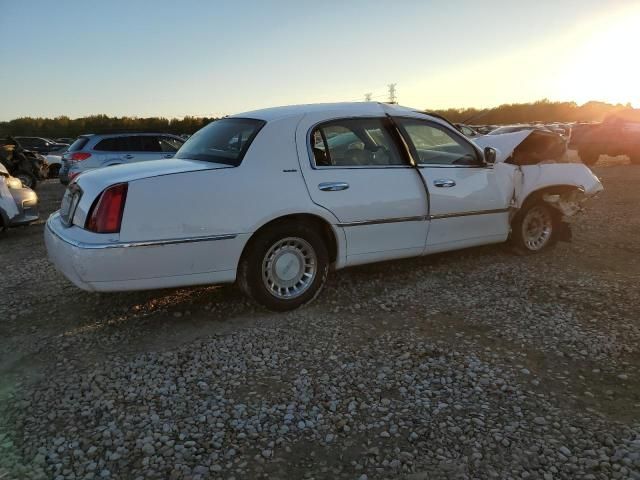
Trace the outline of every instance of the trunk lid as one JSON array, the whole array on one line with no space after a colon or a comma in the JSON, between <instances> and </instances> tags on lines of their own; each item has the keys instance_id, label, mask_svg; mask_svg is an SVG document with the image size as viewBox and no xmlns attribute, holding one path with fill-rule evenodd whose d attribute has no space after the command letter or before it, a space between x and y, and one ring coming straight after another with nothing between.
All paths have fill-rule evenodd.
<instances>
[{"instance_id":1,"label":"trunk lid","mask_svg":"<svg viewBox=\"0 0 640 480\"><path fill-rule=\"evenodd\" d=\"M69 186L69 190L78 189L81 193L81 197L78 202L74 212L72 212L73 224L83 227L88 213L95 199L109 186L121 183L128 183L152 177L226 168L234 168L229 165L185 159L162 159L100 168L83 173Z\"/></svg>"}]
</instances>

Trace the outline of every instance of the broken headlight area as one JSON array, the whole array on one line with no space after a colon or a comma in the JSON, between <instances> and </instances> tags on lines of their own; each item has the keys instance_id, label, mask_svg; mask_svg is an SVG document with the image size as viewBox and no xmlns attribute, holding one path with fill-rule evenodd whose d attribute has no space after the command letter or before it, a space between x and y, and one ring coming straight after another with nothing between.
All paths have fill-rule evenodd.
<instances>
[{"instance_id":1,"label":"broken headlight area","mask_svg":"<svg viewBox=\"0 0 640 480\"><path fill-rule=\"evenodd\" d=\"M543 200L561 212L564 218L568 218L574 216L582 211L584 202L596 196L598 194L587 196L582 189L573 189L563 193L548 193L543 195Z\"/></svg>"}]
</instances>

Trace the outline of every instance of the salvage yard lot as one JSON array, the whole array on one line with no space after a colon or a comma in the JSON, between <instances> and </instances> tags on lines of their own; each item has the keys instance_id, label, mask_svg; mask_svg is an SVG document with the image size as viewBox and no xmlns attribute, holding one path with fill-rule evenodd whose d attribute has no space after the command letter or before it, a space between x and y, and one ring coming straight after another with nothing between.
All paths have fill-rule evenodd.
<instances>
[{"instance_id":1,"label":"salvage yard lot","mask_svg":"<svg viewBox=\"0 0 640 480\"><path fill-rule=\"evenodd\" d=\"M85 293L70 285L47 261L42 238L43 223L9 232L0 242L0 478L8 478L369 478L640 478L640 204L640 167L608 158L593 169L606 189L573 224L573 241L536 256L515 256L504 244L341 271L333 275L320 297L308 308L284 314L269 313L247 302L234 287L208 287L114 294ZM39 189L43 220L58 207L63 190L56 181L46 181Z\"/></svg>"}]
</instances>

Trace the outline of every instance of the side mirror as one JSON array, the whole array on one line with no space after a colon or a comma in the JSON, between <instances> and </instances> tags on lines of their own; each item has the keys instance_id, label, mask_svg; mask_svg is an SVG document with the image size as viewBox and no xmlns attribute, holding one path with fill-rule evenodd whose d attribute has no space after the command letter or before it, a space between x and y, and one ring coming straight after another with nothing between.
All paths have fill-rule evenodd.
<instances>
[{"instance_id":1,"label":"side mirror","mask_svg":"<svg viewBox=\"0 0 640 480\"><path fill-rule=\"evenodd\" d=\"M484 152L484 159L486 163L486 164L491 165L495 164L497 156L497 153L495 149L491 147L485 147Z\"/></svg>"}]
</instances>

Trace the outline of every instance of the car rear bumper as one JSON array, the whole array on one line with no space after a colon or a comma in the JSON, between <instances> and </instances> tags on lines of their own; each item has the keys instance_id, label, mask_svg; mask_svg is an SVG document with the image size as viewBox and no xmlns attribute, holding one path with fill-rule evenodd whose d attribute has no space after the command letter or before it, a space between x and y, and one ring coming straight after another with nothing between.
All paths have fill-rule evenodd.
<instances>
[{"instance_id":1,"label":"car rear bumper","mask_svg":"<svg viewBox=\"0 0 640 480\"><path fill-rule=\"evenodd\" d=\"M154 289L204 284L231 283L236 279L236 268L243 248L248 238L247 234L204 237L197 239L179 239L129 243L119 242L112 237L89 232L76 226L66 227L62 222L58 212L48 218L45 230L45 243L50 260L70 281L80 288L89 291L120 291Z\"/></svg>"}]
</instances>

